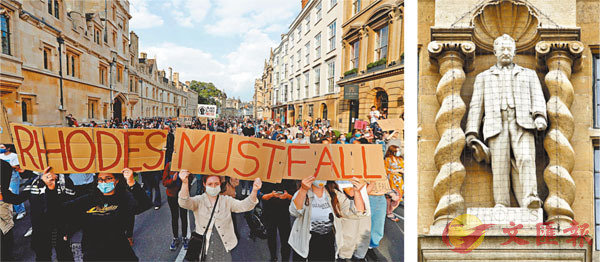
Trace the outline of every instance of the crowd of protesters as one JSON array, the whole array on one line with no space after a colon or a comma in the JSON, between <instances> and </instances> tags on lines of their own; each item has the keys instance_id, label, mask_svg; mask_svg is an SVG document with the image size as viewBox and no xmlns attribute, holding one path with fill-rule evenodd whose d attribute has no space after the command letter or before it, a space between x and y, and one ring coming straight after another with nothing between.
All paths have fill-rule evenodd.
<instances>
[{"instance_id":1,"label":"crowd of protesters","mask_svg":"<svg viewBox=\"0 0 600 262\"><path fill-rule=\"evenodd\" d=\"M138 260L132 248L135 215L152 208L159 210L162 205L160 183L166 188L166 197L170 212L173 238L168 248L173 252L181 246L187 252L185 260L232 261L231 250L237 245L239 237L235 213L244 213L252 237L266 237L272 261L295 261L378 260L375 250L383 236L386 217L395 223L400 219L393 211L403 200L403 158L399 132L380 128L376 121L386 117L373 107L367 117L369 123L355 126L350 133L332 129L327 120L299 121L294 125L240 118L212 119L205 122L195 118L184 123L169 118L114 119L101 124L93 122L82 124L69 114L66 118L67 125L73 127L168 129L164 170L137 174L126 168L122 173L76 174L54 174L50 166L41 174L20 169L14 146L0 143L0 157L2 164L0 195L0 228L2 232L2 261L12 260L14 219L21 219L26 216L23 202L29 200L32 226L25 236L32 236L31 246L38 260L50 260L54 247L58 261L74 259L70 246L76 232L80 232L84 260ZM186 170L170 172L175 129L181 127L227 133L297 144L380 144L382 148L388 180L383 182L389 185L390 190L382 191L375 184L364 181L322 181L310 176L301 181L285 180L276 184L259 181L241 181L234 178L190 173ZM195 228L188 239L188 209L194 214Z\"/></svg>"}]
</instances>

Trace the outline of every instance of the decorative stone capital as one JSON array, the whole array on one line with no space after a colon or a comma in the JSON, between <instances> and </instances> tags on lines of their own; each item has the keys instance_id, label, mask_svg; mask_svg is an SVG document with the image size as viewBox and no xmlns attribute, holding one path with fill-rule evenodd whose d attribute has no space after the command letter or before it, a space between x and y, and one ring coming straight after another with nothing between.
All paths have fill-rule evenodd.
<instances>
[{"instance_id":1,"label":"decorative stone capital","mask_svg":"<svg viewBox=\"0 0 600 262\"><path fill-rule=\"evenodd\" d=\"M540 41L535 45L536 57L539 65L543 68L547 68L548 64L548 60L554 57L561 57L564 59L568 59L569 65L577 66L584 49L583 43L579 41Z\"/></svg>"},{"instance_id":2,"label":"decorative stone capital","mask_svg":"<svg viewBox=\"0 0 600 262\"><path fill-rule=\"evenodd\" d=\"M474 58L475 52L476 47L474 43L470 41L433 41L428 44L428 50L431 62L437 64L439 64L443 58L450 56L461 59L465 67L468 68Z\"/></svg>"}]
</instances>

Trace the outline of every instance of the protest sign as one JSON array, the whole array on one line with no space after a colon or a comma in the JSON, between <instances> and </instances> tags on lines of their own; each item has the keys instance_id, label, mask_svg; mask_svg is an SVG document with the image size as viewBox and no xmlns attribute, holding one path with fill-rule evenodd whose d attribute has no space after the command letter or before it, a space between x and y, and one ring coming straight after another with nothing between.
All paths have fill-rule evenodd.
<instances>
[{"instance_id":1,"label":"protest sign","mask_svg":"<svg viewBox=\"0 0 600 262\"><path fill-rule=\"evenodd\" d=\"M0 99L0 143L4 144L5 143L9 144L12 143L12 140L10 128L7 115L4 107Z\"/></svg>"},{"instance_id":2,"label":"protest sign","mask_svg":"<svg viewBox=\"0 0 600 262\"><path fill-rule=\"evenodd\" d=\"M52 166L54 173L94 173L101 172L116 173L121 172L123 168L128 167L135 171L144 171L163 170L165 155L163 149L166 144L167 130L117 129L87 128L46 127L42 128L17 124L11 124L14 136L14 143L21 162L21 167L28 170L41 171L47 166Z\"/></svg>"},{"instance_id":3,"label":"protest sign","mask_svg":"<svg viewBox=\"0 0 600 262\"><path fill-rule=\"evenodd\" d=\"M199 104L197 107L197 116L199 117L216 118L217 109L216 105Z\"/></svg>"},{"instance_id":4,"label":"protest sign","mask_svg":"<svg viewBox=\"0 0 600 262\"><path fill-rule=\"evenodd\" d=\"M383 163L383 153L380 145L359 145L287 144L271 140L251 138L230 134L178 128L175 135L175 144L172 170L186 169L192 173L228 176L249 180L259 177L264 181L273 182L278 182L282 179L302 179L311 175L324 180L348 180L355 178L373 180L385 179L386 173Z\"/></svg>"},{"instance_id":5,"label":"protest sign","mask_svg":"<svg viewBox=\"0 0 600 262\"><path fill-rule=\"evenodd\" d=\"M396 119L386 119L378 120L377 122L380 128L384 131L392 130L394 131L398 130L399 131L404 129L404 124L403 119L399 118L394 118Z\"/></svg>"}]
</instances>

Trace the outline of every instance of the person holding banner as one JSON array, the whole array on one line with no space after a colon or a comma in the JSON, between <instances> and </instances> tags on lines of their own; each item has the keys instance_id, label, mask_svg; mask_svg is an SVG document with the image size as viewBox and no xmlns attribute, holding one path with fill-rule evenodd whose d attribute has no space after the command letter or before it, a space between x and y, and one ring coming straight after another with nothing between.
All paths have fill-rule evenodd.
<instances>
[{"instance_id":1,"label":"person holding banner","mask_svg":"<svg viewBox=\"0 0 600 262\"><path fill-rule=\"evenodd\" d=\"M21 182L21 177L18 170L20 169L18 156L15 152L15 147L11 144L0 144L0 160L3 160L9 163L12 167L12 174L10 182L10 189L13 193L18 195L19 193ZM19 204L15 205L13 207L14 212L17 214L16 221L22 219L26 214L25 207L23 203Z\"/></svg>"},{"instance_id":2,"label":"person holding banner","mask_svg":"<svg viewBox=\"0 0 600 262\"><path fill-rule=\"evenodd\" d=\"M179 195L178 203L181 207L192 211L195 218L196 228L192 235L185 259L191 261L197 261L200 257L201 253L206 254L205 261L232 261L231 250L237 245L238 241L235 235L232 219L232 212L241 213L252 210L258 202L257 193L263 184L259 177L254 180L252 191L249 196L242 200L238 200L226 195L220 195L221 189L221 177L214 175L210 175L204 176L203 183L206 189L205 193L190 198L189 187L189 180L190 172L186 170L182 170L177 174L182 181L182 185Z\"/></svg>"},{"instance_id":3,"label":"person holding banner","mask_svg":"<svg viewBox=\"0 0 600 262\"><path fill-rule=\"evenodd\" d=\"M384 160L386 168L386 172L388 177L391 189L394 191L394 194L389 194L389 197L386 196L387 202L387 218L388 218L397 223L399 220L393 212L393 211L400 203L403 199L403 180L404 170L403 168L404 164L402 156L402 151L399 146L394 145L390 145L385 155Z\"/></svg>"},{"instance_id":4,"label":"person holding banner","mask_svg":"<svg viewBox=\"0 0 600 262\"><path fill-rule=\"evenodd\" d=\"M289 261L291 249L288 243L289 236L291 229L289 207L292 196L296 190L296 186L295 181L287 179L278 184L265 182L265 184L261 190L261 195L264 213L265 223L267 230L268 247L271 255L271 261L277 261L277 233L279 234L281 255L282 261Z\"/></svg>"},{"instance_id":5,"label":"person holding banner","mask_svg":"<svg viewBox=\"0 0 600 262\"><path fill-rule=\"evenodd\" d=\"M97 186L98 190L69 202L65 203L66 209L78 215L82 214L83 238L82 242L83 256L84 261L137 261L138 259L125 234L127 222L132 216L139 214L150 208L152 204L143 189L134 179L133 171L126 167L121 174L105 173L99 173L97 177Z\"/></svg>"},{"instance_id":6,"label":"person holding banner","mask_svg":"<svg viewBox=\"0 0 600 262\"><path fill-rule=\"evenodd\" d=\"M74 186L71 180L63 174L57 175L50 171L51 167L47 167L42 175L35 178L31 184L27 185L23 191L17 195L10 192L3 192L4 201L14 204L22 203L27 200L30 200L31 209L32 237L31 246L35 253L37 261L50 261L52 257L52 249L54 243L58 261L73 261L73 256L70 246L68 232L68 225L63 204L68 201L72 200L75 196Z\"/></svg>"},{"instance_id":7,"label":"person holding banner","mask_svg":"<svg viewBox=\"0 0 600 262\"><path fill-rule=\"evenodd\" d=\"M310 176L301 180L301 187L294 195L291 203L289 207L290 214L297 218L294 222L288 243L294 249L293 261L334 261L338 253L338 248L343 245L343 231L340 218L344 217L355 218L365 215L365 206L360 191L364 185L355 178L352 180L354 196L354 200L350 200L339 189L336 183L331 181L316 180L315 176Z\"/></svg>"}]
</instances>

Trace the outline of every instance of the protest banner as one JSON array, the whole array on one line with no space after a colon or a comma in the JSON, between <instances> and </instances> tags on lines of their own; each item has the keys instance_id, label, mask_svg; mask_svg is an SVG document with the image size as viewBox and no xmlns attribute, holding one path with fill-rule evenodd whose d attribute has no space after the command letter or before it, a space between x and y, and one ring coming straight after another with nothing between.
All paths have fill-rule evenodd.
<instances>
[{"instance_id":1,"label":"protest banner","mask_svg":"<svg viewBox=\"0 0 600 262\"><path fill-rule=\"evenodd\" d=\"M349 180L353 178L376 180L385 179L386 173L383 162L383 153L380 145L360 145L287 144L271 140L251 138L230 134L178 128L175 135L173 162L172 170L178 171L182 169L188 170L192 173L228 176L249 180L258 177L265 181L278 183L283 179L302 179L311 175L324 180Z\"/></svg>"},{"instance_id":2,"label":"protest banner","mask_svg":"<svg viewBox=\"0 0 600 262\"><path fill-rule=\"evenodd\" d=\"M164 165L165 153L163 149L166 144L167 130L116 129L88 128L46 127L42 128L17 124L11 124L14 136L14 143L21 162L21 167L28 170L41 171L47 166L52 166L54 173L96 173L100 172L115 173L121 172L123 168L128 167L135 171L147 171L162 170Z\"/></svg>"},{"instance_id":3,"label":"protest banner","mask_svg":"<svg viewBox=\"0 0 600 262\"><path fill-rule=\"evenodd\" d=\"M9 144L12 143L12 140L10 128L7 115L4 106L0 99L0 143L5 144L5 143Z\"/></svg>"},{"instance_id":4,"label":"protest banner","mask_svg":"<svg viewBox=\"0 0 600 262\"><path fill-rule=\"evenodd\" d=\"M13 143L16 149L18 155L20 168L28 170L37 171L41 172L48 166L45 154L45 148L43 140L42 128L12 123L10 125L13 136Z\"/></svg>"},{"instance_id":5,"label":"protest banner","mask_svg":"<svg viewBox=\"0 0 600 262\"><path fill-rule=\"evenodd\" d=\"M217 106L215 105L199 104L197 107L197 116L199 117L216 118L217 108Z\"/></svg>"},{"instance_id":6,"label":"protest banner","mask_svg":"<svg viewBox=\"0 0 600 262\"><path fill-rule=\"evenodd\" d=\"M397 131L395 130L400 131L404 129L404 124L403 119L399 118L396 118L392 119L386 119L378 120L377 122L380 128L384 131L390 131L388 130Z\"/></svg>"}]
</instances>

